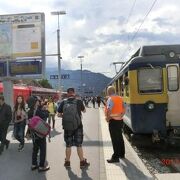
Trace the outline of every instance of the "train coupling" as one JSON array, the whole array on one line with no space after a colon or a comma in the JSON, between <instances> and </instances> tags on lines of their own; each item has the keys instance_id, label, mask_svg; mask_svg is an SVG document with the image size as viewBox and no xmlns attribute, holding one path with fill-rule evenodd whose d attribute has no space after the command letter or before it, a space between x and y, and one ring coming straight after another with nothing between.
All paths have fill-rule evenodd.
<instances>
[{"instance_id":1,"label":"train coupling","mask_svg":"<svg viewBox=\"0 0 180 180\"><path fill-rule=\"evenodd\" d=\"M152 138L152 142L155 143L160 141L161 140L160 136L160 132L159 134L158 130L153 130Z\"/></svg>"}]
</instances>

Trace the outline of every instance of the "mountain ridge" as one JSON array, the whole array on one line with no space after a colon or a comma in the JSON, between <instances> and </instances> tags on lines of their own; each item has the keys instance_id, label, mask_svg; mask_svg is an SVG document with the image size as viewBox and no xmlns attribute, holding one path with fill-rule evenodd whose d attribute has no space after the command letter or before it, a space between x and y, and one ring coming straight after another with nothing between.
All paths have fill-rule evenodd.
<instances>
[{"instance_id":1,"label":"mountain ridge","mask_svg":"<svg viewBox=\"0 0 180 180\"><path fill-rule=\"evenodd\" d=\"M111 80L112 79L108 77L103 74L94 72L87 70L83 70L82 73L82 88L83 96L96 96L101 94L103 90ZM67 70L61 69L61 75L67 75L66 78L67 79L61 79L61 84L63 91L67 91L65 90L70 87L74 87L77 93L81 94L81 70ZM55 89L59 88L58 87L58 79L50 79L50 75L58 75L58 71L57 68L52 68L52 67L46 69L46 78ZM69 79L68 77L69 75Z\"/></svg>"}]
</instances>

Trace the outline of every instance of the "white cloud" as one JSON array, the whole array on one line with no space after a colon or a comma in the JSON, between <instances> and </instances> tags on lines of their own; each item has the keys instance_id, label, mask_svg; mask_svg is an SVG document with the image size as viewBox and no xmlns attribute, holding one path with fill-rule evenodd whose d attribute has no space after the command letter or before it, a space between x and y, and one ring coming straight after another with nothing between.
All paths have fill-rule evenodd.
<instances>
[{"instance_id":1,"label":"white cloud","mask_svg":"<svg viewBox=\"0 0 180 180\"><path fill-rule=\"evenodd\" d=\"M85 17L84 19L77 20L75 23L75 27L78 28L82 28L84 25L85 27L86 21Z\"/></svg>"},{"instance_id":2,"label":"white cloud","mask_svg":"<svg viewBox=\"0 0 180 180\"><path fill-rule=\"evenodd\" d=\"M46 54L57 53L57 16L51 16L52 11L66 10L67 14L60 17L60 33L61 51L63 59L62 63L62 67L66 68L79 69L79 63L77 59L77 55L85 55L83 67L93 71L100 72L111 71L111 76L115 74L114 67L109 65L114 61L119 61L124 60L132 55L132 53L136 51L140 45L146 44L157 44L178 43L180 28L180 20L179 13L180 1L174 0L168 1L170 0L157 1L155 5L133 42L130 41L134 35L153 2L151 1L138 0L136 3L128 22L126 21L133 2L125 0L105 0L92 1L86 0L29 0L25 2L21 0L0 0L0 14L9 14L29 12L44 12L46 17ZM47 62L48 66L57 66L57 57L48 57ZM129 44L131 50L126 50Z\"/></svg>"},{"instance_id":3,"label":"white cloud","mask_svg":"<svg viewBox=\"0 0 180 180\"><path fill-rule=\"evenodd\" d=\"M104 34L105 35L120 34L120 25L118 24L118 20L114 20L107 22L104 26L100 27L99 28L95 30L95 34L98 35Z\"/></svg>"}]
</instances>

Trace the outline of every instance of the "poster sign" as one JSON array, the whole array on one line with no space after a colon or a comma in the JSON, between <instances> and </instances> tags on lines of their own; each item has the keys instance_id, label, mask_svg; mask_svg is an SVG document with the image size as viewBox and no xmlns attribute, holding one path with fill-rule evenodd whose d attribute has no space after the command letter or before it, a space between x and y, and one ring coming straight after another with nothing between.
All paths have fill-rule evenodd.
<instances>
[{"instance_id":1,"label":"poster sign","mask_svg":"<svg viewBox=\"0 0 180 180\"><path fill-rule=\"evenodd\" d=\"M4 58L11 57L12 51L12 44L11 39L12 41L11 29L11 25L9 24L0 24L0 58Z\"/></svg>"},{"instance_id":2,"label":"poster sign","mask_svg":"<svg viewBox=\"0 0 180 180\"><path fill-rule=\"evenodd\" d=\"M9 56L13 58L14 59L20 57L28 57L41 56L42 54L42 49L43 39L45 39L44 20L44 13L26 13L26 14L4 15L0 15L0 58L2 58L5 56Z\"/></svg>"}]
</instances>

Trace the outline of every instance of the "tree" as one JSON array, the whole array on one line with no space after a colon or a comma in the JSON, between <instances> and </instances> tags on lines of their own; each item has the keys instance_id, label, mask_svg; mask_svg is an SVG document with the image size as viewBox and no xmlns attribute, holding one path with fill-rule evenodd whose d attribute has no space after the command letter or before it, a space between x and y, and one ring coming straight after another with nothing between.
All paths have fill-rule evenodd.
<instances>
[{"instance_id":1,"label":"tree","mask_svg":"<svg viewBox=\"0 0 180 180\"><path fill-rule=\"evenodd\" d=\"M53 89L52 86L47 79L41 79L43 80L39 80L38 83L44 88L48 88Z\"/></svg>"}]
</instances>

